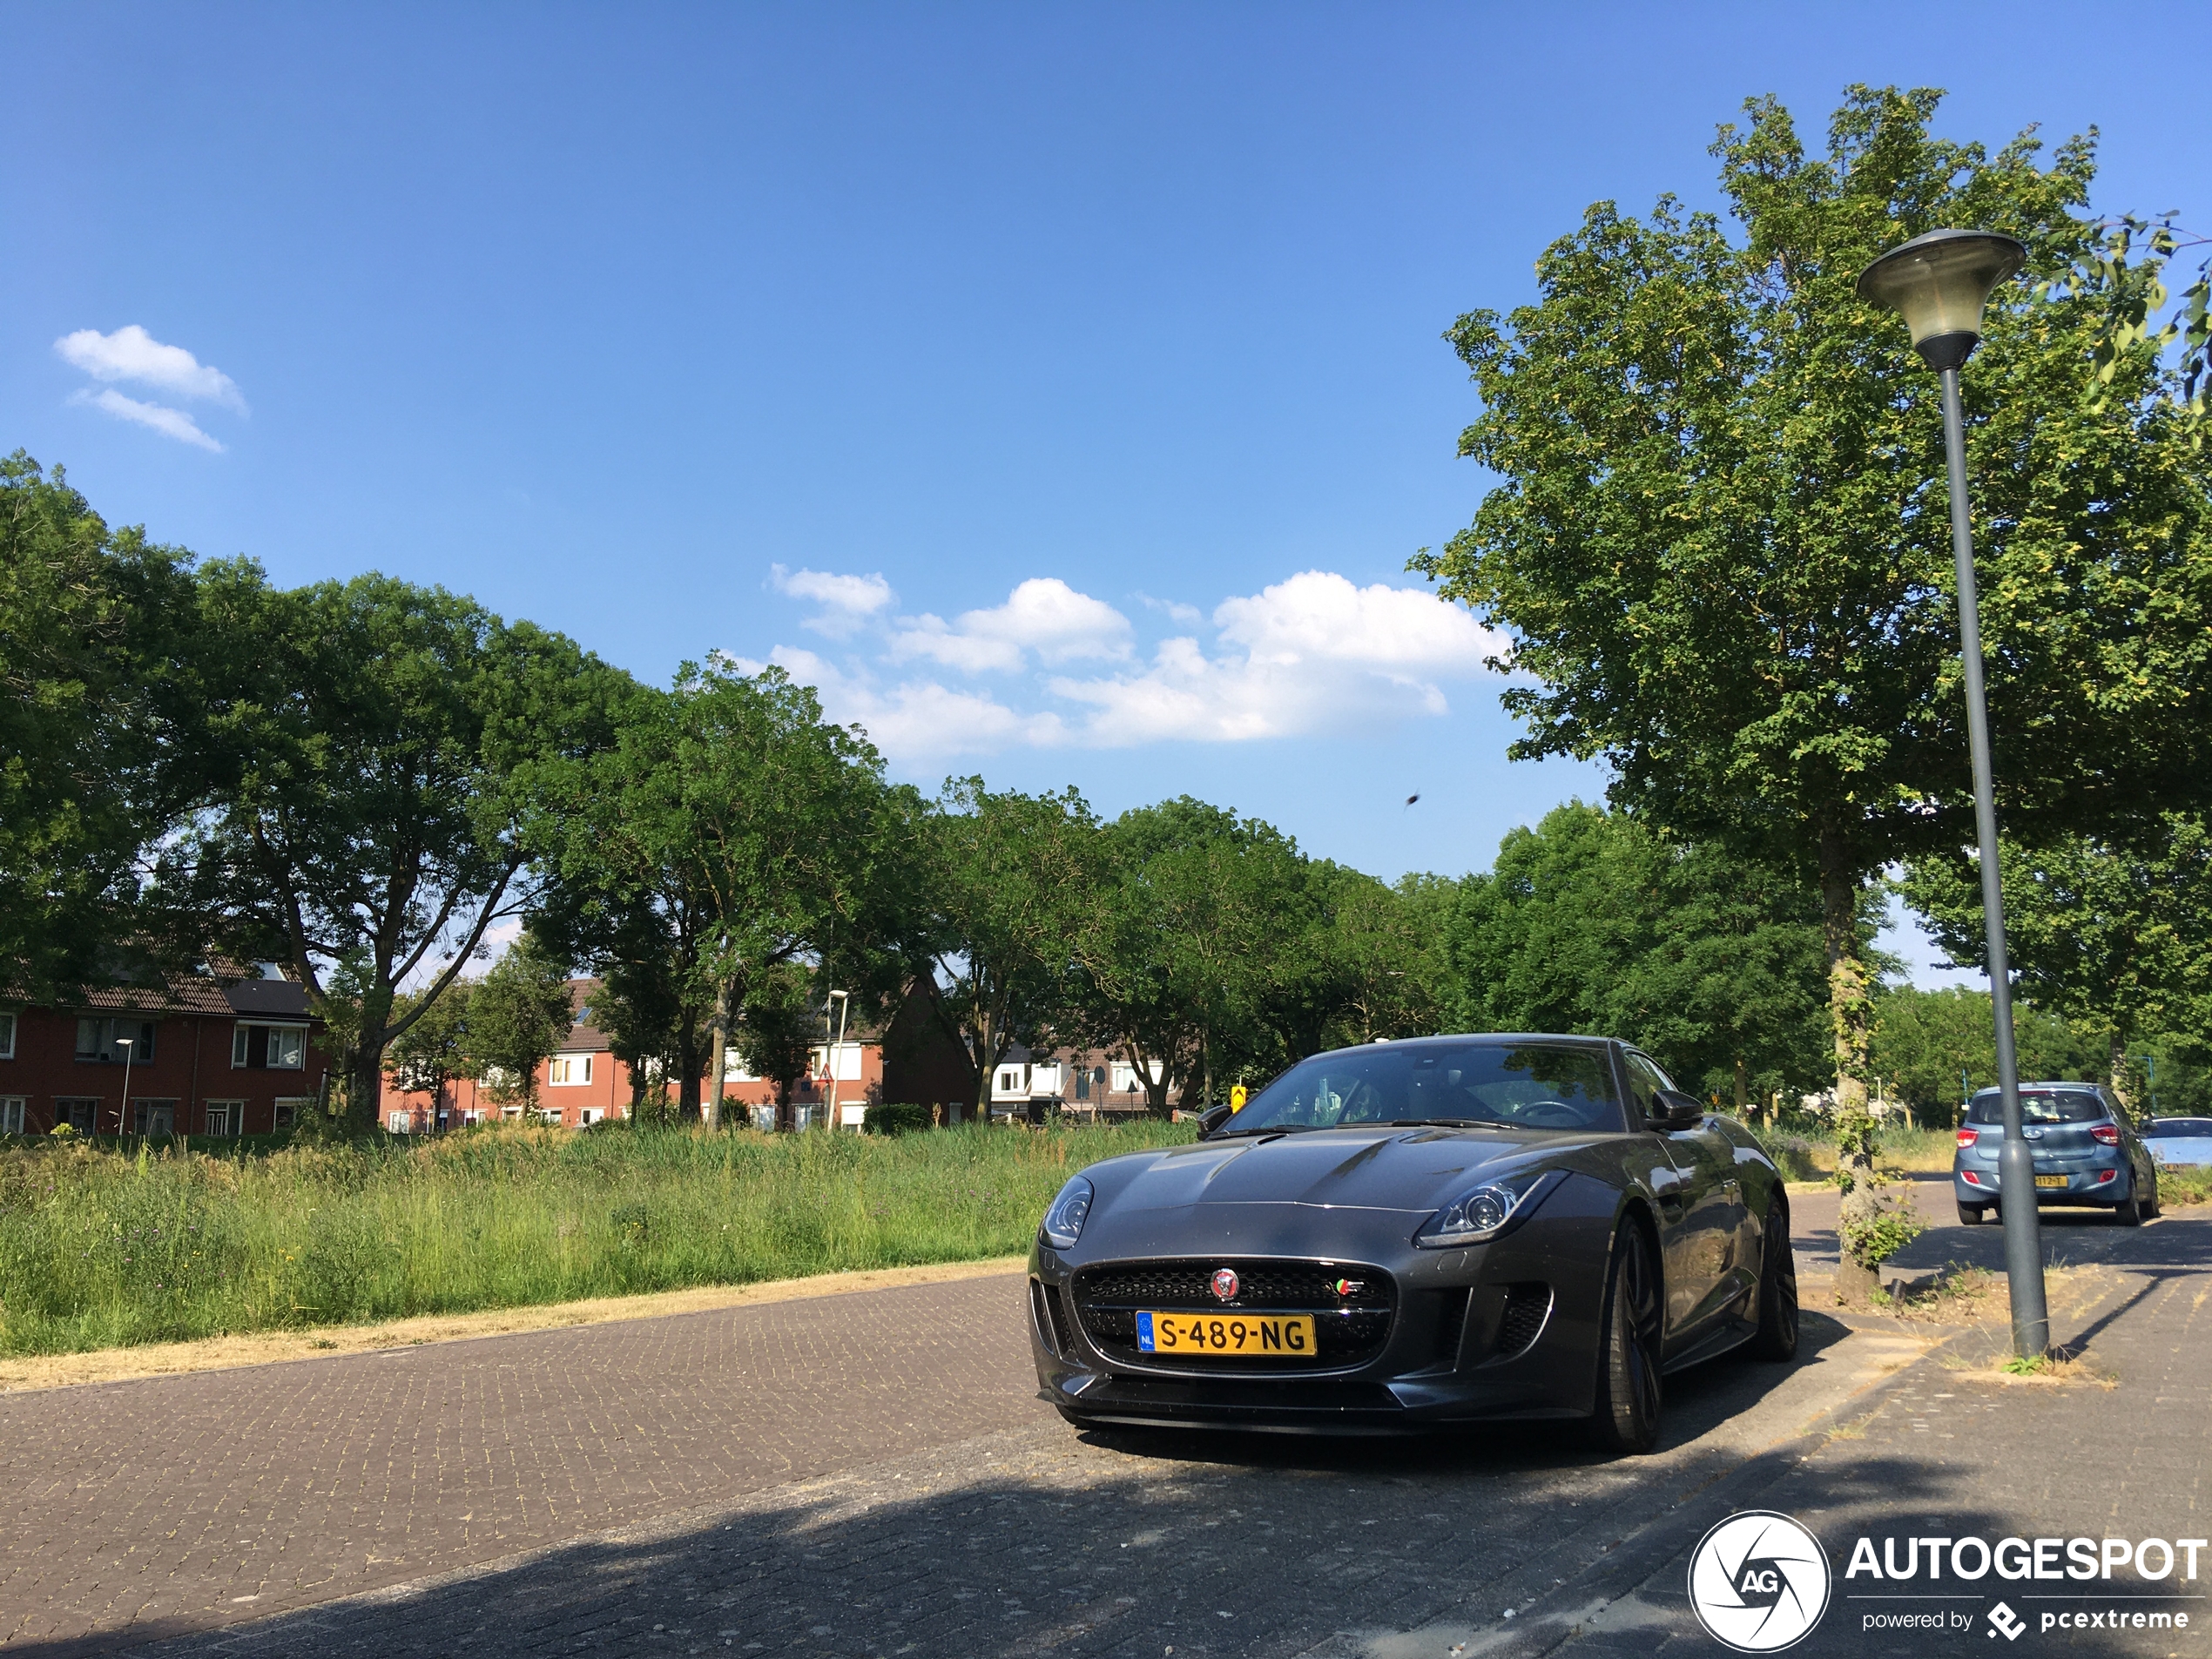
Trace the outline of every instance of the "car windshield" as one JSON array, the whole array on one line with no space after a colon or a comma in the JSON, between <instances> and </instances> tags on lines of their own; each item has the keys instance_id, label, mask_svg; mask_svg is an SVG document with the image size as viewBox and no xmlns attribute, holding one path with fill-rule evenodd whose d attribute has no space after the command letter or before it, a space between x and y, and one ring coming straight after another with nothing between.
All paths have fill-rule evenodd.
<instances>
[{"instance_id":1,"label":"car windshield","mask_svg":"<svg viewBox=\"0 0 2212 1659\"><path fill-rule=\"evenodd\" d=\"M2158 1120L2146 1125L2141 1132L2146 1137L2212 1137L2212 1118L2195 1117L2192 1118L2168 1118Z\"/></svg>"},{"instance_id":2,"label":"car windshield","mask_svg":"<svg viewBox=\"0 0 2212 1659\"><path fill-rule=\"evenodd\" d=\"M1470 1041L1462 1042L1379 1043L1315 1056L1291 1069L1258 1093L1223 1130L1238 1134L1404 1122L1462 1122L1542 1130L1624 1131L1608 1054L1599 1046L1523 1044Z\"/></svg>"},{"instance_id":3,"label":"car windshield","mask_svg":"<svg viewBox=\"0 0 2212 1659\"><path fill-rule=\"evenodd\" d=\"M2088 1090L2032 1090L2022 1089L2020 1098L2024 1125L2094 1123L2107 1116L2099 1096ZM1967 1116L1968 1123L1978 1125L2001 1125L2003 1119L2000 1096L1993 1091L1974 1097Z\"/></svg>"}]
</instances>

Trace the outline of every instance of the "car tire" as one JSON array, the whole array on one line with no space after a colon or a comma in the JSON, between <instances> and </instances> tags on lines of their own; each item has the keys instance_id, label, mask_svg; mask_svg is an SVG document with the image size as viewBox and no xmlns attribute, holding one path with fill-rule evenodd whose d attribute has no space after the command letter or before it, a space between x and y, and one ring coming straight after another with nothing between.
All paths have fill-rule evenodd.
<instances>
[{"instance_id":1,"label":"car tire","mask_svg":"<svg viewBox=\"0 0 2212 1659\"><path fill-rule=\"evenodd\" d=\"M2114 1209L2114 1219L2120 1227L2130 1228L2141 1226L2143 1219L2142 1205L2137 1195L2131 1171L2130 1189L2128 1197Z\"/></svg>"},{"instance_id":2,"label":"car tire","mask_svg":"<svg viewBox=\"0 0 2212 1659\"><path fill-rule=\"evenodd\" d=\"M1601 1317L1595 1407L1589 1428L1597 1446L1614 1453L1641 1454L1652 1451L1658 1442L1662 1396L1661 1366L1663 1334L1663 1297L1659 1271L1649 1241L1640 1226L1628 1220L1616 1235Z\"/></svg>"},{"instance_id":3,"label":"car tire","mask_svg":"<svg viewBox=\"0 0 2212 1659\"><path fill-rule=\"evenodd\" d=\"M1757 1302L1758 1331L1746 1347L1754 1359L1786 1363L1797 1356L1799 1335L1799 1305L1793 1252L1788 1234L1786 1211L1779 1197L1769 1205L1763 1233L1762 1261Z\"/></svg>"},{"instance_id":4,"label":"car tire","mask_svg":"<svg viewBox=\"0 0 2212 1659\"><path fill-rule=\"evenodd\" d=\"M1959 1225L1974 1226L1981 1224L1987 1219L1987 1212L1985 1207L1970 1205L1961 1203L1956 1206Z\"/></svg>"},{"instance_id":5,"label":"car tire","mask_svg":"<svg viewBox=\"0 0 2212 1659\"><path fill-rule=\"evenodd\" d=\"M2144 1212L2146 1219L2158 1219L2162 1214L2162 1207L2159 1197L2155 1170L2154 1170L2148 1189L2149 1195Z\"/></svg>"}]
</instances>

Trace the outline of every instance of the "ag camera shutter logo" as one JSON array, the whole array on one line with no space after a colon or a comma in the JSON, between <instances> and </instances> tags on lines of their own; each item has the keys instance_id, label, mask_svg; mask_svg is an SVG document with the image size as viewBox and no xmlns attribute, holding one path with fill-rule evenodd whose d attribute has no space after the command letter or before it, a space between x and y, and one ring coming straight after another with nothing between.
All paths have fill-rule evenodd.
<instances>
[{"instance_id":1,"label":"ag camera shutter logo","mask_svg":"<svg viewBox=\"0 0 2212 1659\"><path fill-rule=\"evenodd\" d=\"M1770 1511L1748 1511L1731 1515L1709 1530L1690 1557L1688 1588L1691 1605L1707 1634L1732 1650L1753 1654L1776 1653L1797 1643L1815 1628L1831 1599L1831 1575L1824 1551L1816 1536L1791 1517Z\"/></svg>"}]
</instances>

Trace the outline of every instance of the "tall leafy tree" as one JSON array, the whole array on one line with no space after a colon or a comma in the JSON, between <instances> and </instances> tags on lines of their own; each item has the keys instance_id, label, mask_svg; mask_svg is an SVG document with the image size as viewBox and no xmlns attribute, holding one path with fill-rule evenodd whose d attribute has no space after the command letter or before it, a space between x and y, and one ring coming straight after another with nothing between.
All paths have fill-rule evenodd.
<instances>
[{"instance_id":1,"label":"tall leafy tree","mask_svg":"<svg viewBox=\"0 0 2212 1659\"><path fill-rule=\"evenodd\" d=\"M1754 1094L1817 1082L1823 1022L1823 934L1817 900L1799 884L1711 846L1689 847L1663 840L1629 816L1575 802L1554 809L1534 828L1515 828L1503 840L1491 872L1462 883L1447 924L1458 1024L1476 1029L1560 1031L1622 1035L1650 1049L1687 1084L1730 1091L1740 1111Z\"/></svg>"},{"instance_id":2,"label":"tall leafy tree","mask_svg":"<svg viewBox=\"0 0 2212 1659\"><path fill-rule=\"evenodd\" d=\"M783 961L751 976L734 1033L734 1044L752 1072L774 1084L779 1111L788 1111L793 1089L806 1072L814 1043L824 1036L823 1015L810 996L810 976L802 963Z\"/></svg>"},{"instance_id":3,"label":"tall leafy tree","mask_svg":"<svg viewBox=\"0 0 2212 1659\"><path fill-rule=\"evenodd\" d=\"M435 1104L457 1079L476 1076L476 1065L470 1056L467 1028L470 1001L475 981L459 978L439 996L416 1005L420 997L405 994L395 1001L395 1022L406 1021L403 1029L388 1045L384 1057L385 1072L401 1092L427 1094Z\"/></svg>"},{"instance_id":4,"label":"tall leafy tree","mask_svg":"<svg viewBox=\"0 0 2212 1659\"><path fill-rule=\"evenodd\" d=\"M2139 1081L2127 1057L2141 1040L2163 1031L2212 1029L2212 837L2200 818L2170 813L2152 832L2140 832L2129 844L2085 835L2060 838L2041 847L2007 843L2000 853L2008 947L2022 995L2083 1034L2103 1039L2103 1074L2124 1096L2136 1093ZM1964 853L1921 860L1908 872L1902 890L1956 962L1986 969L1980 887L1975 861Z\"/></svg>"},{"instance_id":5,"label":"tall leafy tree","mask_svg":"<svg viewBox=\"0 0 2212 1659\"><path fill-rule=\"evenodd\" d=\"M907 822L903 799L884 785L880 756L859 732L826 722L815 695L773 667L750 677L719 661L680 668L673 690L627 699L610 748L573 765L563 792L578 805L561 825L546 856L555 879L545 926L583 961L661 963L677 1006L673 1021L681 1109L718 1124L725 1057L755 978L787 962L846 965L873 944Z\"/></svg>"},{"instance_id":6,"label":"tall leafy tree","mask_svg":"<svg viewBox=\"0 0 2212 1659\"><path fill-rule=\"evenodd\" d=\"M2028 245L2028 277L1997 296L1966 388L2000 781L2015 826L2053 826L2202 790L2205 768L2182 765L2202 741L2211 549L2202 460L2179 429L2155 349L2123 349L2101 401L2091 363L2119 286L2148 281L2143 270L2085 266L2100 233L2082 212L2094 168L2091 142L2074 138L2049 157L2027 135L1995 152L1932 136L1938 93L1853 88L1831 123L1825 155L1808 154L1779 104L1758 98L1713 146L1733 226L1665 199L1641 221L1602 202L1538 262L1539 300L1507 316L1470 312L1450 333L1485 406L1460 447L1500 475L1468 529L1414 564L1507 631L1518 685L1505 699L1527 726L1514 754L1604 757L1616 799L1688 840L1806 874L1820 897L1836 1090L1847 1112L1864 1109L1872 973L1859 915L1869 880L1891 861L1971 840L1937 385L1909 356L1900 325L1857 300L1855 275L1877 252L1940 225L2001 229Z\"/></svg>"},{"instance_id":7,"label":"tall leafy tree","mask_svg":"<svg viewBox=\"0 0 2212 1659\"><path fill-rule=\"evenodd\" d=\"M224 769L206 805L165 857L161 882L175 913L228 939L244 953L284 962L343 1037L347 1116L356 1129L374 1124L387 1046L435 1006L496 924L529 907L534 828L545 818L545 779L605 742L605 707L626 678L563 637L524 623L505 623L469 599L374 574L287 591L270 588L258 567L240 560L204 567L199 623L212 644L202 689ZM421 995L401 1007L399 987L427 974Z\"/></svg>"},{"instance_id":8,"label":"tall leafy tree","mask_svg":"<svg viewBox=\"0 0 2212 1659\"><path fill-rule=\"evenodd\" d=\"M140 529L111 529L57 466L50 475L20 450L0 462L0 980L11 994L43 996L97 974L99 949L132 930L145 849L165 832L203 785L195 702L185 669L194 648L192 556L149 542Z\"/></svg>"},{"instance_id":9,"label":"tall leafy tree","mask_svg":"<svg viewBox=\"0 0 2212 1659\"><path fill-rule=\"evenodd\" d=\"M566 959L527 930L471 990L462 1042L476 1075L491 1082L496 1096L530 1106L536 1100L537 1069L571 1028L577 1012Z\"/></svg>"},{"instance_id":10,"label":"tall leafy tree","mask_svg":"<svg viewBox=\"0 0 2212 1659\"><path fill-rule=\"evenodd\" d=\"M1088 806L1074 789L1037 796L988 791L980 777L949 781L921 828L924 841L922 941L941 994L932 1005L965 1052L973 1076L972 1103L979 1113L987 1109L994 1070L1015 1042L1049 1048L1070 1028L1070 974L1078 929L1097 891L1100 833Z\"/></svg>"},{"instance_id":11,"label":"tall leafy tree","mask_svg":"<svg viewBox=\"0 0 2212 1659\"><path fill-rule=\"evenodd\" d=\"M1075 959L1082 976L1082 1016L1095 1039L1119 1052L1141 1080L1156 1112L1193 1089L1211 1096L1214 1081L1252 1068L1254 1039L1270 1001L1284 995L1304 969L1295 948L1312 921L1314 905L1303 860L1291 840L1263 822L1183 797L1121 815L1103 833L1103 877L1076 943Z\"/></svg>"}]
</instances>

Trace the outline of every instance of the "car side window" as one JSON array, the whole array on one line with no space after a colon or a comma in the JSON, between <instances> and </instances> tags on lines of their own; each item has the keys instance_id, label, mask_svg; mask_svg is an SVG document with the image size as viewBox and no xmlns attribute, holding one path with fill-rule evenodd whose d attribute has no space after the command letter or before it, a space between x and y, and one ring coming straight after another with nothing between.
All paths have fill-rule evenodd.
<instances>
[{"instance_id":1,"label":"car side window","mask_svg":"<svg viewBox=\"0 0 2212 1659\"><path fill-rule=\"evenodd\" d=\"M1656 1124L1662 1115L1656 1105L1656 1096L1659 1089L1673 1088L1671 1082L1656 1063L1637 1051L1627 1050L1625 1054L1629 1093L1647 1127Z\"/></svg>"}]
</instances>

